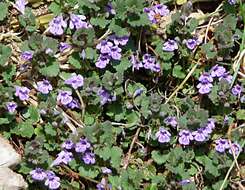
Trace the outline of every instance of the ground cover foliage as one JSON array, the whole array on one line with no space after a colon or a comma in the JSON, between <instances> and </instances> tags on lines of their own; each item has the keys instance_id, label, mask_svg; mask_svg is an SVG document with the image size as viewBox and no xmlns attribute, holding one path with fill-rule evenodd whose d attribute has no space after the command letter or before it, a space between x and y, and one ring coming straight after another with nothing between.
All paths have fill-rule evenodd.
<instances>
[{"instance_id":1,"label":"ground cover foliage","mask_svg":"<svg viewBox=\"0 0 245 190\"><path fill-rule=\"evenodd\" d=\"M245 6L241 0L210 1L206 0L162 0L158 1L136 0L26 0L8 1L0 1L1 42L0 49L0 126L1 134L10 141L23 158L22 162L14 169L25 177L29 185L28 189L120 189L124 190L199 189L203 190L244 189L245 179L244 153L245 99L245 60L244 56L245 32L244 26L245 18Z\"/></svg>"}]
</instances>

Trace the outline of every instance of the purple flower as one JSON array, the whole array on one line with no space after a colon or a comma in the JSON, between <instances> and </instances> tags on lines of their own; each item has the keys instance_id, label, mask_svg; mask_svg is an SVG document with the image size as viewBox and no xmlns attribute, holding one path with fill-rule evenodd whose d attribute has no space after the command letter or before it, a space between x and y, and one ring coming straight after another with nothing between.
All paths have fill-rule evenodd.
<instances>
[{"instance_id":1,"label":"purple flower","mask_svg":"<svg viewBox=\"0 0 245 190\"><path fill-rule=\"evenodd\" d=\"M105 68L110 61L110 56L107 54L100 54L100 55L96 63L95 62L96 67L101 69Z\"/></svg>"},{"instance_id":2,"label":"purple flower","mask_svg":"<svg viewBox=\"0 0 245 190\"><path fill-rule=\"evenodd\" d=\"M193 38L194 39L189 39L184 41L185 45L186 43L187 48L191 50L195 49L198 44L197 39Z\"/></svg>"},{"instance_id":3,"label":"purple flower","mask_svg":"<svg viewBox=\"0 0 245 190\"><path fill-rule=\"evenodd\" d=\"M233 92L231 93L235 96L240 96L243 90L242 86L241 86L237 84L237 85L234 86L231 91Z\"/></svg>"},{"instance_id":4,"label":"purple flower","mask_svg":"<svg viewBox=\"0 0 245 190\"><path fill-rule=\"evenodd\" d=\"M113 43L109 41L103 40L98 44L96 45L96 49L101 50L99 51L103 54L107 54L106 53L110 54L111 50L111 47L113 47Z\"/></svg>"},{"instance_id":5,"label":"purple flower","mask_svg":"<svg viewBox=\"0 0 245 190\"><path fill-rule=\"evenodd\" d=\"M49 24L48 30L54 35L62 35L64 32L64 28L66 28L67 24L65 20L64 22L62 15L58 16L57 16L50 21Z\"/></svg>"},{"instance_id":6,"label":"purple flower","mask_svg":"<svg viewBox=\"0 0 245 190\"><path fill-rule=\"evenodd\" d=\"M169 125L173 127L176 127L178 123L177 122L176 117L172 116L167 116L169 117L165 118L164 123L167 125Z\"/></svg>"},{"instance_id":7,"label":"purple flower","mask_svg":"<svg viewBox=\"0 0 245 190\"><path fill-rule=\"evenodd\" d=\"M185 145L189 145L190 143L190 141L194 139L191 132L187 130L183 130L179 132L179 139L178 140L180 144Z\"/></svg>"},{"instance_id":8,"label":"purple flower","mask_svg":"<svg viewBox=\"0 0 245 190\"><path fill-rule=\"evenodd\" d=\"M156 137L158 140L158 142L162 143L166 143L170 141L171 134L165 129L161 127L157 133L156 132Z\"/></svg>"},{"instance_id":9,"label":"purple flower","mask_svg":"<svg viewBox=\"0 0 245 190\"><path fill-rule=\"evenodd\" d=\"M82 157L83 160L85 164L94 164L95 162L95 154L89 151L86 151Z\"/></svg>"},{"instance_id":10,"label":"purple flower","mask_svg":"<svg viewBox=\"0 0 245 190\"><path fill-rule=\"evenodd\" d=\"M110 37L109 35L109 39L113 41L116 46L123 45L121 46L125 46L127 43L129 39L129 35L128 37L127 35L119 37L115 35L111 35Z\"/></svg>"},{"instance_id":11,"label":"purple flower","mask_svg":"<svg viewBox=\"0 0 245 190\"><path fill-rule=\"evenodd\" d=\"M112 5L110 1L105 7L106 12L108 12L110 14L115 15L116 14L115 10Z\"/></svg>"},{"instance_id":12,"label":"purple flower","mask_svg":"<svg viewBox=\"0 0 245 190\"><path fill-rule=\"evenodd\" d=\"M160 19L161 18L157 19L160 15L160 17L163 16L167 16L170 12L167 7L168 6L166 6L162 4L158 4L158 5L153 6L149 8L144 8L144 12L147 13L148 17L149 20L154 24L156 24Z\"/></svg>"},{"instance_id":13,"label":"purple flower","mask_svg":"<svg viewBox=\"0 0 245 190\"><path fill-rule=\"evenodd\" d=\"M130 58L130 63L131 61L133 68L133 72L135 69L138 70L143 67L143 66L142 62L138 60L138 59L135 55L131 55Z\"/></svg>"},{"instance_id":14,"label":"purple flower","mask_svg":"<svg viewBox=\"0 0 245 190\"><path fill-rule=\"evenodd\" d=\"M83 153L87 151L91 146L91 145L86 139L82 138L81 137L79 142L75 144L75 151L78 153Z\"/></svg>"},{"instance_id":15,"label":"purple flower","mask_svg":"<svg viewBox=\"0 0 245 190\"><path fill-rule=\"evenodd\" d=\"M203 73L199 78L199 82L200 82L197 86L198 89L199 87L199 93L202 94L206 94L210 92L213 85L210 83L213 82L213 78L207 73Z\"/></svg>"},{"instance_id":16,"label":"purple flower","mask_svg":"<svg viewBox=\"0 0 245 190\"><path fill-rule=\"evenodd\" d=\"M42 93L44 94L48 94L51 90L53 90L52 86L48 80L45 80L37 82L37 90Z\"/></svg>"},{"instance_id":17,"label":"purple flower","mask_svg":"<svg viewBox=\"0 0 245 190\"><path fill-rule=\"evenodd\" d=\"M64 91L60 90L58 96L57 97L57 101L61 102L61 104L66 105L72 102L73 99L71 95L72 95L72 92L70 91Z\"/></svg>"},{"instance_id":18,"label":"purple flower","mask_svg":"<svg viewBox=\"0 0 245 190\"><path fill-rule=\"evenodd\" d=\"M204 128L200 128L196 131L192 132L192 136L194 137L194 140L198 141L196 142L201 142L205 141L207 136L209 135L206 133Z\"/></svg>"},{"instance_id":19,"label":"purple flower","mask_svg":"<svg viewBox=\"0 0 245 190\"><path fill-rule=\"evenodd\" d=\"M147 69L152 69L153 65L154 65L156 60L152 55L148 54L144 54L143 57L142 63L144 64L144 68Z\"/></svg>"},{"instance_id":20,"label":"purple flower","mask_svg":"<svg viewBox=\"0 0 245 190\"><path fill-rule=\"evenodd\" d=\"M211 134L213 129L215 128L215 120L211 118L209 119L208 120L208 121L203 128L206 134Z\"/></svg>"},{"instance_id":21,"label":"purple flower","mask_svg":"<svg viewBox=\"0 0 245 190\"><path fill-rule=\"evenodd\" d=\"M122 49L117 46L115 46L111 47L111 49L110 56L115 60L120 60L122 55L121 54Z\"/></svg>"},{"instance_id":22,"label":"purple flower","mask_svg":"<svg viewBox=\"0 0 245 190\"><path fill-rule=\"evenodd\" d=\"M62 164L62 163L67 164L71 161L73 160L73 155L72 153L67 151L68 150L64 150L60 152L57 157L53 162L51 165L52 166L54 166Z\"/></svg>"},{"instance_id":23,"label":"purple flower","mask_svg":"<svg viewBox=\"0 0 245 190\"><path fill-rule=\"evenodd\" d=\"M63 148L67 150L70 150L74 148L74 142L73 144L72 140L68 140L70 139L66 140L62 145L62 149Z\"/></svg>"},{"instance_id":24,"label":"purple flower","mask_svg":"<svg viewBox=\"0 0 245 190\"><path fill-rule=\"evenodd\" d=\"M109 183L108 185L105 178L102 178L101 182L100 183L96 185L97 189L98 190L107 190L105 189L110 190L112 189L112 187Z\"/></svg>"},{"instance_id":25,"label":"purple flower","mask_svg":"<svg viewBox=\"0 0 245 190\"><path fill-rule=\"evenodd\" d=\"M228 140L220 138L221 139L216 140L215 143L216 143L215 150L221 153L225 152L225 150L229 148L229 145Z\"/></svg>"},{"instance_id":26,"label":"purple flower","mask_svg":"<svg viewBox=\"0 0 245 190\"><path fill-rule=\"evenodd\" d=\"M230 84L232 80L232 77L229 72L224 73L220 78L219 76L219 82L221 80L225 80L226 81Z\"/></svg>"},{"instance_id":27,"label":"purple flower","mask_svg":"<svg viewBox=\"0 0 245 190\"><path fill-rule=\"evenodd\" d=\"M135 91L133 96L134 98L141 95L144 91L144 89L140 88Z\"/></svg>"},{"instance_id":28,"label":"purple flower","mask_svg":"<svg viewBox=\"0 0 245 190\"><path fill-rule=\"evenodd\" d=\"M102 167L101 170L102 168L102 173L107 174L111 174L112 172L112 170L106 167Z\"/></svg>"},{"instance_id":29,"label":"purple flower","mask_svg":"<svg viewBox=\"0 0 245 190\"><path fill-rule=\"evenodd\" d=\"M47 48L45 51L46 54L51 55L53 54L53 50L51 48Z\"/></svg>"},{"instance_id":30,"label":"purple flower","mask_svg":"<svg viewBox=\"0 0 245 190\"><path fill-rule=\"evenodd\" d=\"M33 180L34 179L35 180L40 181L44 180L47 176L45 172L42 168L36 168L36 169L31 171L30 174Z\"/></svg>"},{"instance_id":31,"label":"purple flower","mask_svg":"<svg viewBox=\"0 0 245 190\"><path fill-rule=\"evenodd\" d=\"M73 99L70 103L66 105L68 108L73 109L81 107L80 106L80 105L77 99Z\"/></svg>"},{"instance_id":32,"label":"purple flower","mask_svg":"<svg viewBox=\"0 0 245 190\"><path fill-rule=\"evenodd\" d=\"M60 186L60 178L58 177L54 174L47 176L47 178L45 182L45 185L48 186L49 189L58 189Z\"/></svg>"},{"instance_id":33,"label":"purple flower","mask_svg":"<svg viewBox=\"0 0 245 190\"><path fill-rule=\"evenodd\" d=\"M232 151L233 149L234 154L235 152L236 157L241 150L242 150L241 146L237 143L232 143L232 144L229 148L229 153L232 154L233 154Z\"/></svg>"},{"instance_id":34,"label":"purple flower","mask_svg":"<svg viewBox=\"0 0 245 190\"><path fill-rule=\"evenodd\" d=\"M228 0L228 3L231 5L235 5L236 4L236 0Z\"/></svg>"},{"instance_id":35,"label":"purple flower","mask_svg":"<svg viewBox=\"0 0 245 190\"><path fill-rule=\"evenodd\" d=\"M25 51L21 53L21 59L25 61L30 61L33 57L33 52L31 51Z\"/></svg>"},{"instance_id":36,"label":"purple flower","mask_svg":"<svg viewBox=\"0 0 245 190\"><path fill-rule=\"evenodd\" d=\"M100 97L100 101L101 105L103 105L107 103L109 103L116 100L116 96L115 95L111 95L108 91L102 88L100 88L97 93Z\"/></svg>"},{"instance_id":37,"label":"purple flower","mask_svg":"<svg viewBox=\"0 0 245 190\"><path fill-rule=\"evenodd\" d=\"M15 86L17 87L15 87L16 93L15 91L15 96L19 97L20 100L23 101L27 100L29 97L30 90L26 87Z\"/></svg>"},{"instance_id":38,"label":"purple flower","mask_svg":"<svg viewBox=\"0 0 245 190\"><path fill-rule=\"evenodd\" d=\"M163 45L163 50L169 52L173 52L173 51L178 49L178 45L176 41L174 40L168 39L168 41L166 41Z\"/></svg>"},{"instance_id":39,"label":"purple flower","mask_svg":"<svg viewBox=\"0 0 245 190\"><path fill-rule=\"evenodd\" d=\"M185 180L181 180L179 183L178 181L179 185L183 186L188 184L192 182L191 181L190 179L183 179Z\"/></svg>"},{"instance_id":40,"label":"purple flower","mask_svg":"<svg viewBox=\"0 0 245 190\"><path fill-rule=\"evenodd\" d=\"M25 0L16 0L14 6L17 10L23 14L25 13L25 5L29 3Z\"/></svg>"},{"instance_id":41,"label":"purple flower","mask_svg":"<svg viewBox=\"0 0 245 190\"><path fill-rule=\"evenodd\" d=\"M84 20L86 20L86 16L82 15L80 15L70 14L70 19L69 28L71 29L75 29L73 28L77 29L86 28L90 28L93 27Z\"/></svg>"},{"instance_id":42,"label":"purple flower","mask_svg":"<svg viewBox=\"0 0 245 190\"><path fill-rule=\"evenodd\" d=\"M160 64L158 63L154 64L153 64L151 68L151 71L154 72L160 72L161 70Z\"/></svg>"},{"instance_id":43,"label":"purple flower","mask_svg":"<svg viewBox=\"0 0 245 190\"><path fill-rule=\"evenodd\" d=\"M170 12L167 6L162 4L158 4L153 7L153 8L156 14L160 14L162 16L167 16Z\"/></svg>"},{"instance_id":44,"label":"purple flower","mask_svg":"<svg viewBox=\"0 0 245 190\"><path fill-rule=\"evenodd\" d=\"M71 48L71 45L65 42L61 42L59 45L59 51L63 53L66 49Z\"/></svg>"},{"instance_id":45,"label":"purple flower","mask_svg":"<svg viewBox=\"0 0 245 190\"><path fill-rule=\"evenodd\" d=\"M79 75L81 74L78 75L74 73L73 73L69 79L65 80L65 84L71 85L74 89L76 89L83 86L84 82L84 80L83 76Z\"/></svg>"},{"instance_id":46,"label":"purple flower","mask_svg":"<svg viewBox=\"0 0 245 190\"><path fill-rule=\"evenodd\" d=\"M218 66L217 64L211 68L211 76L214 77L221 77L225 74L226 70L223 66Z\"/></svg>"},{"instance_id":47,"label":"purple flower","mask_svg":"<svg viewBox=\"0 0 245 190\"><path fill-rule=\"evenodd\" d=\"M17 107L17 104L14 102L8 102L7 101L6 106L8 110L8 112L13 113L14 113Z\"/></svg>"},{"instance_id":48,"label":"purple flower","mask_svg":"<svg viewBox=\"0 0 245 190\"><path fill-rule=\"evenodd\" d=\"M156 24L158 21L155 16L156 16L156 13L154 12L155 11L150 8L144 8L144 12L147 13L148 19L154 24Z\"/></svg>"}]
</instances>

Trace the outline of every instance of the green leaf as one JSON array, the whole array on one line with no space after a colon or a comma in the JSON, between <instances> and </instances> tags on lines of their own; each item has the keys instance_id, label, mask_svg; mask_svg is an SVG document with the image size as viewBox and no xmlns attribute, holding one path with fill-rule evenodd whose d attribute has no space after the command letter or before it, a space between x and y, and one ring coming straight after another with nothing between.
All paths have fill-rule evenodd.
<instances>
[{"instance_id":1,"label":"green leaf","mask_svg":"<svg viewBox=\"0 0 245 190\"><path fill-rule=\"evenodd\" d=\"M215 57L217 53L214 51L214 46L210 41L209 43L203 44L201 47L206 55L208 59L211 59Z\"/></svg>"},{"instance_id":2,"label":"green leaf","mask_svg":"<svg viewBox=\"0 0 245 190\"><path fill-rule=\"evenodd\" d=\"M11 129L11 132L21 136L24 137L31 138L34 133L34 127L32 125L32 120L26 120L26 121L21 123L16 126L14 127L16 128Z\"/></svg>"},{"instance_id":3,"label":"green leaf","mask_svg":"<svg viewBox=\"0 0 245 190\"><path fill-rule=\"evenodd\" d=\"M174 77L182 79L185 78L185 74L182 70L182 67L180 65L176 65L175 67L174 65L173 71L173 75Z\"/></svg>"},{"instance_id":4,"label":"green leaf","mask_svg":"<svg viewBox=\"0 0 245 190\"><path fill-rule=\"evenodd\" d=\"M110 23L110 20L107 20L103 17L95 17L97 18L92 18L90 19L90 23L94 26L98 26L103 29L107 27L106 26Z\"/></svg>"},{"instance_id":5,"label":"green leaf","mask_svg":"<svg viewBox=\"0 0 245 190\"><path fill-rule=\"evenodd\" d=\"M129 17L127 22L132 26L134 27L145 26L150 25L150 22L147 15L144 13L139 15L135 14Z\"/></svg>"},{"instance_id":6,"label":"green leaf","mask_svg":"<svg viewBox=\"0 0 245 190\"><path fill-rule=\"evenodd\" d=\"M169 154L163 154L158 151L155 150L151 152L152 159L158 164L160 165L164 163L168 160L169 156Z\"/></svg>"},{"instance_id":7,"label":"green leaf","mask_svg":"<svg viewBox=\"0 0 245 190\"><path fill-rule=\"evenodd\" d=\"M120 166L122 154L123 153L121 148L120 148L116 146L112 147L110 151L111 151L111 158L110 163L111 161L111 166L115 168L119 168Z\"/></svg>"},{"instance_id":8,"label":"green leaf","mask_svg":"<svg viewBox=\"0 0 245 190\"><path fill-rule=\"evenodd\" d=\"M54 77L58 75L60 70L59 68L59 64L56 60L52 59L50 59L49 63L44 67L39 69L39 72L45 76L52 77Z\"/></svg>"},{"instance_id":9,"label":"green leaf","mask_svg":"<svg viewBox=\"0 0 245 190\"><path fill-rule=\"evenodd\" d=\"M129 58L126 57L122 58L120 62L117 64L113 64L113 68L115 68L117 72L122 73L127 70L127 69L131 67L132 64L131 63L128 59Z\"/></svg>"},{"instance_id":10,"label":"green leaf","mask_svg":"<svg viewBox=\"0 0 245 190\"><path fill-rule=\"evenodd\" d=\"M58 41L55 39L48 37L44 36L43 39L42 45L44 50L48 49L49 47L53 52L57 52L58 48Z\"/></svg>"},{"instance_id":11,"label":"green leaf","mask_svg":"<svg viewBox=\"0 0 245 190\"><path fill-rule=\"evenodd\" d=\"M109 29L113 32L118 36L123 36L128 35L128 30L127 32L126 28L122 28L121 25L120 21L113 19L110 24L109 27Z\"/></svg>"},{"instance_id":12,"label":"green leaf","mask_svg":"<svg viewBox=\"0 0 245 190\"><path fill-rule=\"evenodd\" d=\"M245 110L243 109L241 109L237 111L236 116L238 120L245 120Z\"/></svg>"},{"instance_id":13,"label":"green leaf","mask_svg":"<svg viewBox=\"0 0 245 190\"><path fill-rule=\"evenodd\" d=\"M98 169L92 166L88 166L84 165L85 166L80 166L78 169L80 175L82 176L86 176L92 178L93 178L97 177L100 172L99 173Z\"/></svg>"},{"instance_id":14,"label":"green leaf","mask_svg":"<svg viewBox=\"0 0 245 190\"><path fill-rule=\"evenodd\" d=\"M51 124L46 124L48 125L45 125L44 129L45 133L51 136L56 136L57 133L55 129Z\"/></svg>"},{"instance_id":15,"label":"green leaf","mask_svg":"<svg viewBox=\"0 0 245 190\"><path fill-rule=\"evenodd\" d=\"M0 66L4 65L8 60L11 55L12 51L12 49L10 47L0 44Z\"/></svg>"},{"instance_id":16,"label":"green leaf","mask_svg":"<svg viewBox=\"0 0 245 190\"><path fill-rule=\"evenodd\" d=\"M9 118L0 118L0 125L7 124L11 123L10 122L8 119Z\"/></svg>"},{"instance_id":17,"label":"green leaf","mask_svg":"<svg viewBox=\"0 0 245 190\"><path fill-rule=\"evenodd\" d=\"M214 165L213 161L208 157L205 155L201 156L197 156L195 159L205 167L205 172L207 172L215 177L218 177L220 175L218 170L217 165Z\"/></svg>"},{"instance_id":18,"label":"green leaf","mask_svg":"<svg viewBox=\"0 0 245 190\"><path fill-rule=\"evenodd\" d=\"M69 63L77 69L81 69L81 67L80 58L78 53L74 53L69 57L68 62Z\"/></svg>"},{"instance_id":19,"label":"green leaf","mask_svg":"<svg viewBox=\"0 0 245 190\"><path fill-rule=\"evenodd\" d=\"M98 56L97 53L97 51L93 48L89 47L88 46L85 50L86 57L87 59L96 60Z\"/></svg>"},{"instance_id":20,"label":"green leaf","mask_svg":"<svg viewBox=\"0 0 245 190\"><path fill-rule=\"evenodd\" d=\"M48 7L50 11L54 13L55 15L59 15L60 14L62 10L60 5L56 2L52 2L49 6L50 7Z\"/></svg>"},{"instance_id":21,"label":"green leaf","mask_svg":"<svg viewBox=\"0 0 245 190\"><path fill-rule=\"evenodd\" d=\"M7 16L8 10L8 4L6 3L1 2L0 5L0 11L1 9L0 14L0 21L3 21L6 16Z\"/></svg>"},{"instance_id":22,"label":"green leaf","mask_svg":"<svg viewBox=\"0 0 245 190\"><path fill-rule=\"evenodd\" d=\"M34 122L38 122L40 117L38 109L34 106L30 106L28 110L29 116L30 114L30 119Z\"/></svg>"}]
</instances>

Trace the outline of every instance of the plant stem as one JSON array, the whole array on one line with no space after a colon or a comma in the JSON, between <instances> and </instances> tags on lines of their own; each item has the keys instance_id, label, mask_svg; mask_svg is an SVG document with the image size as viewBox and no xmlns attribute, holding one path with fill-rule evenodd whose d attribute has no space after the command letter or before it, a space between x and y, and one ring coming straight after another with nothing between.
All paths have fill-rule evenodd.
<instances>
[{"instance_id":1,"label":"plant stem","mask_svg":"<svg viewBox=\"0 0 245 190\"><path fill-rule=\"evenodd\" d=\"M194 72L197 67L199 64L200 63L196 63L188 74L182 82L177 88L170 96L165 102L166 105L175 95L176 95L179 90L183 88L184 85Z\"/></svg>"},{"instance_id":2,"label":"plant stem","mask_svg":"<svg viewBox=\"0 0 245 190\"><path fill-rule=\"evenodd\" d=\"M227 172L227 173L224 180L223 181L222 185L221 186L219 189L219 190L223 190L223 189L228 178L230 173L232 170L235 164L235 160L237 160L237 159L239 156L241 152L242 151L239 151L236 157L237 158L233 160L233 161L228 171ZM245 140L244 140L242 145L241 146L241 150L245 144Z\"/></svg>"}]
</instances>

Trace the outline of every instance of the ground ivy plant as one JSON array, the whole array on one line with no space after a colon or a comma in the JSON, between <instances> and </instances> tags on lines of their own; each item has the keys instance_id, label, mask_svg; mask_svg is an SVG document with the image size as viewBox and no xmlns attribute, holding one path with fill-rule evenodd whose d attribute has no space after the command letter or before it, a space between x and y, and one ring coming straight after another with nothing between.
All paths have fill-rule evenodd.
<instances>
[{"instance_id":1,"label":"ground ivy plant","mask_svg":"<svg viewBox=\"0 0 245 190\"><path fill-rule=\"evenodd\" d=\"M158 1L148 0L15 0L0 1L0 42L0 101L0 129L3 136L10 140L22 157L22 161L14 170L23 175L29 186L28 189L62 189L135 190L139 189L152 190L170 189L201 190L245 189L244 141L245 111L245 4L240 0L162 0Z\"/></svg>"}]
</instances>

